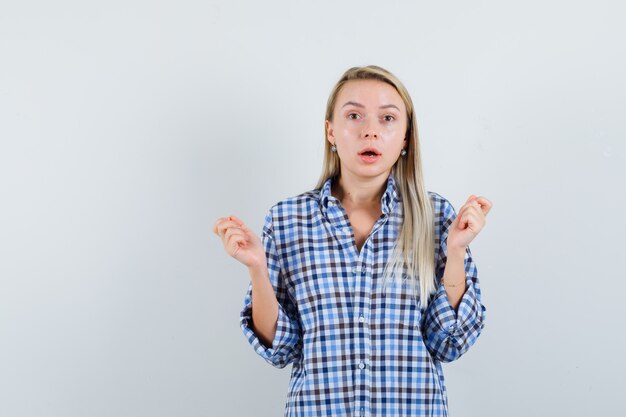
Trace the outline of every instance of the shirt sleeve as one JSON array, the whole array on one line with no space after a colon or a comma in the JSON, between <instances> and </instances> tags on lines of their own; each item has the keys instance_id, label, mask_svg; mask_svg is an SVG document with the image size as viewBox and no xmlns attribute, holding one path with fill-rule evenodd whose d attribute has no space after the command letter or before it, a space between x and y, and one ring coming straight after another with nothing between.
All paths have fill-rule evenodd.
<instances>
[{"instance_id":1,"label":"shirt sleeve","mask_svg":"<svg viewBox=\"0 0 626 417\"><path fill-rule=\"evenodd\" d=\"M443 207L443 218L436 266L437 290L431 299L426 310L424 322L424 338L426 346L433 357L442 362L450 362L456 360L468 350L476 341L485 325L486 309L481 302L481 294L477 268L472 257L471 250L467 246L464 258L464 266L466 278L466 290L460 302L457 313L448 300L445 288L441 282L447 260L447 242L448 228L457 215L452 205L444 198Z\"/></svg>"},{"instance_id":2,"label":"shirt sleeve","mask_svg":"<svg viewBox=\"0 0 626 417\"><path fill-rule=\"evenodd\" d=\"M266 255L269 277L278 302L278 311L277 326L275 336L270 347L265 346L258 337L251 326L252 318L252 282L250 281L244 300L244 306L240 313L240 325L246 338L256 352L267 362L277 368L283 368L294 361L300 356L302 348L301 343L301 329L297 315L297 310L287 290L279 256L277 252L276 244L273 233L271 209L264 221L262 240Z\"/></svg>"}]
</instances>

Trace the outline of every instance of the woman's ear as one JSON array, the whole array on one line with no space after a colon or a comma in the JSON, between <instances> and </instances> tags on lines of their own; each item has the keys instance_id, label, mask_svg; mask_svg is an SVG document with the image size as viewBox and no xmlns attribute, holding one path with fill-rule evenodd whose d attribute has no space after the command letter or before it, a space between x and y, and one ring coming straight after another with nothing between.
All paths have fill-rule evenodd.
<instances>
[{"instance_id":1,"label":"woman's ear","mask_svg":"<svg viewBox=\"0 0 626 417\"><path fill-rule=\"evenodd\" d=\"M334 141L334 134L332 124L329 120L326 120L325 123L325 127L328 140L332 138ZM332 141L331 144L333 143Z\"/></svg>"}]
</instances>

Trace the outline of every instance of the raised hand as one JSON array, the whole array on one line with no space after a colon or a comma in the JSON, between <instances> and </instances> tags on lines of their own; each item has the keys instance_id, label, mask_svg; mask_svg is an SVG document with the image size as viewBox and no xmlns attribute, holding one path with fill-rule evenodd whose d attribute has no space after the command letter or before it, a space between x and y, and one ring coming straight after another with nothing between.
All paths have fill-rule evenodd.
<instances>
[{"instance_id":1,"label":"raised hand","mask_svg":"<svg viewBox=\"0 0 626 417\"><path fill-rule=\"evenodd\" d=\"M213 232L221 238L225 249L228 254L250 268L261 267L266 267L266 259L265 250L259 237L244 224L238 217L232 216L219 218L215 223L213 227Z\"/></svg>"},{"instance_id":2,"label":"raised hand","mask_svg":"<svg viewBox=\"0 0 626 417\"><path fill-rule=\"evenodd\" d=\"M452 248L466 248L483 228L486 223L486 216L494 204L483 196L477 196L472 194L458 212L457 216L449 228L447 240L447 246L448 250Z\"/></svg>"}]
</instances>

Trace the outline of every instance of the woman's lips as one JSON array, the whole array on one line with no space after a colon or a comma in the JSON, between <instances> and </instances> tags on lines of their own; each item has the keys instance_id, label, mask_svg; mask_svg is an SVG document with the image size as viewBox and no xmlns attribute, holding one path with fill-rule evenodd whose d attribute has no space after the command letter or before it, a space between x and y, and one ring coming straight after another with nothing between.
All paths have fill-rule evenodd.
<instances>
[{"instance_id":1,"label":"woman's lips","mask_svg":"<svg viewBox=\"0 0 626 417\"><path fill-rule=\"evenodd\" d=\"M360 154L359 156L362 161L369 164L377 162L381 157L381 155L372 155Z\"/></svg>"}]
</instances>

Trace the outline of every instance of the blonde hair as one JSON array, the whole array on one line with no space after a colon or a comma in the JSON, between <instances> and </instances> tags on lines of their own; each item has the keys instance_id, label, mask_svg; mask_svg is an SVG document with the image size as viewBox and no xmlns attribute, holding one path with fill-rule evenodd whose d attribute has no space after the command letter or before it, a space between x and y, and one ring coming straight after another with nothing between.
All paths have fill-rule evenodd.
<instances>
[{"instance_id":1,"label":"blonde hair","mask_svg":"<svg viewBox=\"0 0 626 417\"><path fill-rule=\"evenodd\" d=\"M373 65L359 67L353 67L346 70L332 90L328 99L325 118L329 121L333 121L333 112L338 95L344 84L352 80L372 79L384 82L394 87L404 102L407 114L407 155L399 158L391 169L402 201L404 216L401 229L383 273L383 286L393 277L408 275L411 279L414 295L418 303L416 288L420 288L419 303L424 311L427 307L429 298L436 290L435 263L434 221L433 206L424 185L415 112L409 93L399 79L383 68ZM315 188L320 189L326 180L340 173L340 161L337 153L331 151L326 129L325 130L325 147L322 173Z\"/></svg>"}]
</instances>

